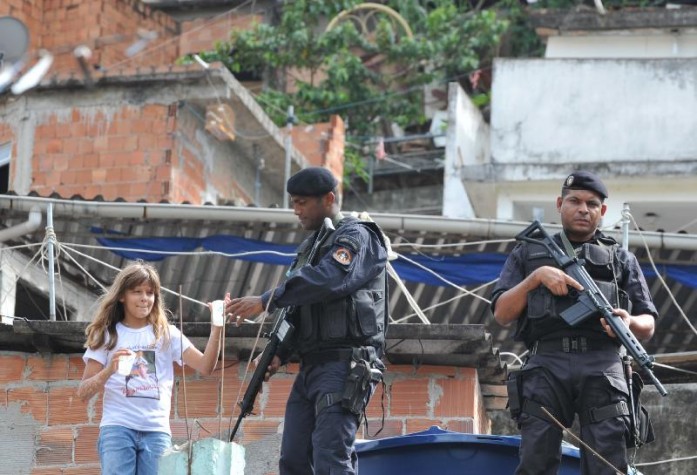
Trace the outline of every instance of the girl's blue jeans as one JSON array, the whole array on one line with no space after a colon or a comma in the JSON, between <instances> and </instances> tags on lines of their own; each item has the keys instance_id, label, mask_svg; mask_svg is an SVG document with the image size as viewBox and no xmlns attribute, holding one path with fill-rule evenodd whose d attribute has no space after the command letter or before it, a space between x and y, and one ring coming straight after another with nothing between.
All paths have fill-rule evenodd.
<instances>
[{"instance_id":1,"label":"girl's blue jeans","mask_svg":"<svg viewBox=\"0 0 697 475\"><path fill-rule=\"evenodd\" d=\"M98 449L102 471L102 475L157 475L159 459L165 450L171 446L171 436L163 432L149 432L139 431L120 426L105 426L100 428L98 443Z\"/></svg>"}]
</instances>

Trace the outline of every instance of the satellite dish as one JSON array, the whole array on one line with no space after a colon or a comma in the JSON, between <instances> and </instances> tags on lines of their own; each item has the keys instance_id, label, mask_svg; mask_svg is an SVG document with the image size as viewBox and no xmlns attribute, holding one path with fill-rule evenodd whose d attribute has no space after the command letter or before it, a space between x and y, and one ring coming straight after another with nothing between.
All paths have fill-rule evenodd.
<instances>
[{"instance_id":1,"label":"satellite dish","mask_svg":"<svg viewBox=\"0 0 697 475\"><path fill-rule=\"evenodd\" d=\"M19 20L13 17L8 16L0 17L0 68L6 62L11 65L22 60L27 51L29 44L29 33L27 27Z\"/></svg>"}]
</instances>

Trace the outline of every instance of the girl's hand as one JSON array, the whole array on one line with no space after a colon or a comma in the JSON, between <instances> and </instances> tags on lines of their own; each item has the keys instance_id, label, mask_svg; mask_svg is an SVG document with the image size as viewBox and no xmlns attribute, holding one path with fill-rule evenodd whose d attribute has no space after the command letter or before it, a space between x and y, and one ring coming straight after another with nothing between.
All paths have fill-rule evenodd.
<instances>
[{"instance_id":1,"label":"girl's hand","mask_svg":"<svg viewBox=\"0 0 697 475\"><path fill-rule=\"evenodd\" d=\"M207 305L211 314L211 331L215 327L220 327L224 326L225 318L225 310L227 306L230 302L230 294L226 293L223 300L217 300L213 302L207 302Z\"/></svg>"},{"instance_id":2,"label":"girl's hand","mask_svg":"<svg viewBox=\"0 0 697 475\"><path fill-rule=\"evenodd\" d=\"M116 373L118 369L118 363L121 356L126 356L131 355L132 351L126 348L119 348L112 354L110 360L105 367L111 374Z\"/></svg>"}]
</instances>

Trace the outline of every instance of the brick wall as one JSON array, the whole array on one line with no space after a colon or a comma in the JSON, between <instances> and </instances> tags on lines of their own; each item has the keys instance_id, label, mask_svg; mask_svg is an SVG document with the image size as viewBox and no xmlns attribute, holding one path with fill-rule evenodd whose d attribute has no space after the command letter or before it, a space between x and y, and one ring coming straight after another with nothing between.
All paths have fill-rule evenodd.
<instances>
[{"instance_id":1,"label":"brick wall","mask_svg":"<svg viewBox=\"0 0 697 475\"><path fill-rule=\"evenodd\" d=\"M179 41L173 41L179 33L179 25L166 14L153 10L139 0L6 0L0 3L0 15L10 15L24 22L30 31L30 52L46 49L55 56L50 75L82 74L73 55L73 49L79 45L87 45L93 53L89 63L101 67L128 70L156 65L171 64L179 57ZM126 49L140 39L139 32L154 32L158 36L147 45L148 53L127 57Z\"/></svg>"},{"instance_id":2,"label":"brick wall","mask_svg":"<svg viewBox=\"0 0 697 475\"><path fill-rule=\"evenodd\" d=\"M56 193L68 198L77 195L90 199L100 194L106 201L121 198L129 201L146 200L154 202L171 199L173 134L176 123L176 105L135 103L125 105L123 101L72 108L57 98L52 107L22 117L34 127L24 127L17 119L18 114L9 113L0 124L0 141L13 140L13 160L32 161L30 183L14 189L15 168L11 162L10 190L22 193L32 190L44 196ZM31 35L30 52L43 48L53 52L55 59L49 75L63 77L82 74L73 55L73 48L82 44L89 46L93 53L90 64L104 68L114 66L110 74L136 72L141 67L173 64L179 55L177 42L178 24L169 16L151 9L138 0L36 0L11 0L0 4L0 15L11 15L26 23ZM148 54L126 58L126 48L138 40L138 31L157 32L157 39L147 45ZM16 144L19 140L32 145L32 157L18 157ZM66 96L79 93L66 90ZM26 135L19 136L20 128ZM201 202L198 197L191 202Z\"/></svg>"},{"instance_id":3,"label":"brick wall","mask_svg":"<svg viewBox=\"0 0 697 475\"><path fill-rule=\"evenodd\" d=\"M324 166L331 170L340 182L343 175L345 136L345 124L339 115L333 115L328 123L317 123L310 126L298 126L293 128L292 133L293 146L305 157L311 166Z\"/></svg>"},{"instance_id":4,"label":"brick wall","mask_svg":"<svg viewBox=\"0 0 697 475\"><path fill-rule=\"evenodd\" d=\"M27 28L29 33L29 48L31 49L40 47L41 43L44 0L35 1L23 0L3 0L0 4L0 16L11 16L16 18L23 22ZM54 0L55 3L60 3L56 0Z\"/></svg>"},{"instance_id":5,"label":"brick wall","mask_svg":"<svg viewBox=\"0 0 697 475\"><path fill-rule=\"evenodd\" d=\"M245 29L250 27L255 23L259 23L265 21L262 15L248 15L235 12L228 12L211 18L201 18L193 20L188 20L181 23L181 33L179 41L179 50L182 55L212 50L215 43L221 41L228 41L230 38L230 32L234 29Z\"/></svg>"},{"instance_id":6,"label":"brick wall","mask_svg":"<svg viewBox=\"0 0 697 475\"><path fill-rule=\"evenodd\" d=\"M3 427L21 425L32 428L24 437L33 447L33 456L22 464L18 461L4 463L15 472L36 475L61 474L95 474L99 472L96 442L101 411L101 394L84 404L75 395L84 368L81 355L44 355L2 351L0 355L0 412L5 420L0 420ZM398 435L423 430L434 424L450 430L473 433L489 433L490 425L485 413L475 370L468 368L390 365L386 374L386 390L384 394L385 426L379 437ZM171 425L175 442L186 440L187 429L195 440L216 435L227 430L237 417L237 413L230 415L242 387L241 378L246 362L226 361L221 392L221 370L208 377L186 372L186 380L182 380L182 370L175 365L176 382L173 397ZM271 379L257 399L254 415L247 417L242 424L237 442L244 445L278 434L282 424L285 402L298 367L292 363ZM379 428L382 411L383 389L379 388L368 409L370 435L362 425L359 437L368 438ZM0 440L3 448L27 442L14 435L12 440ZM219 412L220 397L223 401L221 418ZM255 454L247 452L247 461Z\"/></svg>"},{"instance_id":7,"label":"brick wall","mask_svg":"<svg viewBox=\"0 0 697 475\"><path fill-rule=\"evenodd\" d=\"M116 200L157 202L164 200L175 203L232 203L242 206L253 202L253 184L237 176L240 167L229 147L242 146L219 141L204 130L201 118L190 110L193 106L152 100L158 86L149 86L141 92L152 99L124 104L119 98L131 97L129 90L112 89L112 93L89 103L81 101L80 105L71 105L57 97L51 101L52 107L30 107L22 113L26 120L18 122L16 113L0 114L0 143L13 142L10 183L10 189L19 193L32 191L46 197L54 193L66 198L77 196L90 200L100 194L104 200ZM344 132L342 120L336 115L329 124L319 124L310 133L299 130L294 145L315 165L327 166L339 179L343 174L343 152ZM15 180L15 166L20 159L31 166L29 181L24 187ZM30 144L19 157L17 143Z\"/></svg>"},{"instance_id":8,"label":"brick wall","mask_svg":"<svg viewBox=\"0 0 697 475\"><path fill-rule=\"evenodd\" d=\"M250 144L241 139L234 144L224 144L205 132L201 118L206 110L192 114L183 109L205 108L205 103L192 106L183 93L174 90L174 80L170 82L120 88L103 85L91 90L84 90L80 84L41 96L28 94L26 103L0 108L0 141L13 143L9 189L20 194L35 192L42 196L56 194L68 198L76 196L91 200L99 195L105 200L205 203L247 205L256 201L250 173L242 174L235 151ZM73 55L73 48L82 44L89 46L93 53L89 63L102 69L92 73L95 80L105 77L116 83L128 84L127 76L148 74L154 68L173 65L181 55L213 48L216 40L227 40L231 28L242 28L263 20L263 16L232 13L177 23L167 15L151 9L138 0L11 0L0 4L0 15L11 15L25 22L31 34L30 53L44 48L54 53L55 59L49 75L58 83L70 85L70 77L82 78L82 74ZM294 130L295 147L308 155L311 164L328 166L339 178L343 173L344 125L336 116L329 124L318 124L310 133L299 127ZM158 37L147 45L143 53L127 58L126 49L138 40L138 31L155 32Z\"/></svg>"},{"instance_id":9,"label":"brick wall","mask_svg":"<svg viewBox=\"0 0 697 475\"><path fill-rule=\"evenodd\" d=\"M127 201L168 199L171 177L172 133L176 124L167 105L151 104L152 105L74 108L39 114L35 118L31 189L45 197L55 192L65 197L76 195L91 199L100 194L106 201L124 197Z\"/></svg>"}]
</instances>

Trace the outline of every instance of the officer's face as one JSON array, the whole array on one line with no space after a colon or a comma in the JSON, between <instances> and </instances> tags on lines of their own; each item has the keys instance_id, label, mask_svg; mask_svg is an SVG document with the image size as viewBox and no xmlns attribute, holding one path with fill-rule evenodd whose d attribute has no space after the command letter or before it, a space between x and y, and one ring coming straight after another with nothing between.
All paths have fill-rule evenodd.
<instances>
[{"instance_id":1,"label":"officer's face","mask_svg":"<svg viewBox=\"0 0 697 475\"><path fill-rule=\"evenodd\" d=\"M601 219L606 211L606 205L602 203L601 199L596 193L585 190L569 190L565 196L557 198L557 208L561 215L561 219L563 227L569 238L577 242L583 242L591 238L600 224Z\"/></svg>"},{"instance_id":2,"label":"officer's face","mask_svg":"<svg viewBox=\"0 0 697 475\"><path fill-rule=\"evenodd\" d=\"M295 214L298 218L303 229L313 231L319 229L322 225L325 217L330 217L333 200L333 193L329 193L319 197L310 196L290 195L291 199L291 203Z\"/></svg>"}]
</instances>

